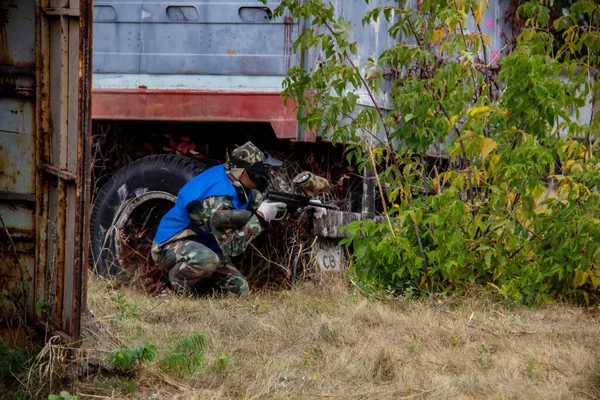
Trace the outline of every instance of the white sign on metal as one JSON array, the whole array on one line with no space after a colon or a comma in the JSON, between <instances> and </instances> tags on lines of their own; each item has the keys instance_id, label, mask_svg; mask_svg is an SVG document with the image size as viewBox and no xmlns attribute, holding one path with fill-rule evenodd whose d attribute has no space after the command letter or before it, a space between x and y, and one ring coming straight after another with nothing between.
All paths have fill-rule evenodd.
<instances>
[{"instance_id":1,"label":"white sign on metal","mask_svg":"<svg viewBox=\"0 0 600 400\"><path fill-rule=\"evenodd\" d=\"M327 247L320 248L317 253L317 260L320 267L322 271L327 272L336 272L341 271L341 267L343 258L341 248L336 246L325 246Z\"/></svg>"}]
</instances>

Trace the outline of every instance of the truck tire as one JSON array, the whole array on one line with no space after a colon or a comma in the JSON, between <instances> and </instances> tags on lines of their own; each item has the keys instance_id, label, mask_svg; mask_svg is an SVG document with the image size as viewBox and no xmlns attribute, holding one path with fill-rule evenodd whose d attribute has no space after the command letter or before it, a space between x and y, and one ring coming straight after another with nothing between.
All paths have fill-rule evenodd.
<instances>
[{"instance_id":1,"label":"truck tire","mask_svg":"<svg viewBox=\"0 0 600 400\"><path fill-rule=\"evenodd\" d=\"M166 154L148 156L137 160L120 169L102 188L98 194L93 207L90 226L91 246L91 265L94 272L102 276L122 276L122 269L120 265L118 248L119 235L127 219L136 209L140 209L150 201L162 201L174 203L178 192L184 184L207 168L203 163L188 157Z\"/></svg>"}]
</instances>

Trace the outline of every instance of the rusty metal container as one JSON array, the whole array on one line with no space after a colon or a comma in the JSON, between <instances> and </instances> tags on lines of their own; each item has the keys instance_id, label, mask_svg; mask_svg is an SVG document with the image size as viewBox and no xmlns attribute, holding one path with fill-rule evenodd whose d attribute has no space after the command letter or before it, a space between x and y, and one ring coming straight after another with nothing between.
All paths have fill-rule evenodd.
<instances>
[{"instance_id":1,"label":"rusty metal container","mask_svg":"<svg viewBox=\"0 0 600 400\"><path fill-rule=\"evenodd\" d=\"M90 165L90 114L92 1L76 0L0 0L0 340L6 344L15 344L22 340L26 332L34 332L36 326L60 334L68 341L76 341L79 336L81 315L86 298Z\"/></svg>"}]
</instances>

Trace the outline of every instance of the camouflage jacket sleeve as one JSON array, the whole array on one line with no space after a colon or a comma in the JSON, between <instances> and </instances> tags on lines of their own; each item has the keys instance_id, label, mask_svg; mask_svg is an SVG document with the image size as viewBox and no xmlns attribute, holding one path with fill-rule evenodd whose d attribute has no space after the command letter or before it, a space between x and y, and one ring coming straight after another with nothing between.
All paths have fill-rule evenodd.
<instances>
[{"instance_id":1,"label":"camouflage jacket sleeve","mask_svg":"<svg viewBox=\"0 0 600 400\"><path fill-rule=\"evenodd\" d=\"M256 212L263 200L263 197L261 193L257 190L253 189L252 192L252 198L248 207L250 211Z\"/></svg>"},{"instance_id":2,"label":"camouflage jacket sleeve","mask_svg":"<svg viewBox=\"0 0 600 400\"><path fill-rule=\"evenodd\" d=\"M214 196L201 201L195 201L189 204L188 209L192 222L209 229L213 234L225 256L236 256L242 253L248 245L263 229L257 216L253 215L245 225L238 229L220 230L214 227L212 220L212 214L218 210L229 210L234 209L230 198L223 196Z\"/></svg>"}]
</instances>

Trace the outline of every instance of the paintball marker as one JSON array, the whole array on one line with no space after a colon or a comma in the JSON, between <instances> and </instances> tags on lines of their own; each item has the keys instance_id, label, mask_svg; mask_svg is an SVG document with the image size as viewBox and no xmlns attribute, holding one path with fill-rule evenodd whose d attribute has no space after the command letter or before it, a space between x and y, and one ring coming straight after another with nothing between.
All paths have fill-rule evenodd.
<instances>
[{"instance_id":1,"label":"paintball marker","mask_svg":"<svg viewBox=\"0 0 600 400\"><path fill-rule=\"evenodd\" d=\"M309 206L330 209L339 209L335 205L323 203L313 200L308 196L279 192L268 191L265 195L264 199L273 202L284 202L287 206L286 212L277 219L283 218L287 212L288 213L294 217L300 212L304 211ZM253 214L250 210L217 210L212 215L212 221L215 228L223 230L232 229L237 229L246 224Z\"/></svg>"},{"instance_id":2,"label":"paintball marker","mask_svg":"<svg viewBox=\"0 0 600 400\"><path fill-rule=\"evenodd\" d=\"M319 201L311 200L311 197L320 195L330 190L330 184L326 179L315 175L310 172L305 171L296 176L293 181L295 186L302 191L304 195L273 191L267 191L264 196L264 200L272 202L281 202L286 204L287 208L284 213L276 218L278 220L282 219L288 212L294 219L301 212L310 207L316 207L335 210L339 208L332 204L322 203ZM246 224L253 214L253 213L247 210L220 210L214 212L212 216L212 221L215 228L224 230L231 229L237 229Z\"/></svg>"},{"instance_id":3,"label":"paintball marker","mask_svg":"<svg viewBox=\"0 0 600 400\"><path fill-rule=\"evenodd\" d=\"M269 201L274 202L284 202L287 206L287 212L293 215L297 212L305 209L310 206L336 210L337 206L313 200L307 196L282 192L271 191L267 191L264 198Z\"/></svg>"}]
</instances>

